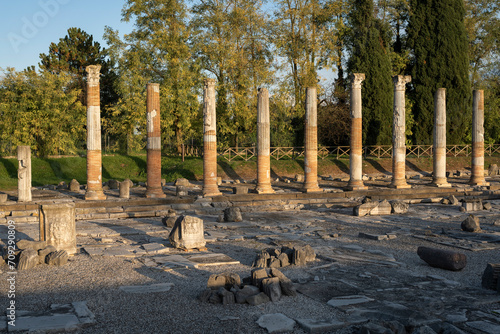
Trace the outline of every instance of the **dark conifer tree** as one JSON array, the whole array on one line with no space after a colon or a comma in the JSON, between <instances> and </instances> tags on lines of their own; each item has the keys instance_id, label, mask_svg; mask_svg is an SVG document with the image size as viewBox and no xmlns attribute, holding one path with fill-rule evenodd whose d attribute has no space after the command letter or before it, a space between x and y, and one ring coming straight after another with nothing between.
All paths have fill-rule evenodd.
<instances>
[{"instance_id":1,"label":"dark conifer tree","mask_svg":"<svg viewBox=\"0 0 500 334\"><path fill-rule=\"evenodd\" d=\"M366 77L362 87L363 119L363 143L369 145L384 144L390 144L392 140L392 110L393 88L391 74L391 64L389 52L389 45L390 41L387 34L389 30L379 19L375 18L373 0L356 0L353 4L350 15L350 21L352 29L350 40L350 58L348 64L348 73L365 73Z\"/></svg>"},{"instance_id":2,"label":"dark conifer tree","mask_svg":"<svg viewBox=\"0 0 500 334\"><path fill-rule=\"evenodd\" d=\"M412 84L413 88L411 92L414 103L414 111L415 123L413 131L415 144L432 144L434 101L435 91L439 88L447 88L447 144L454 144L463 143L469 133L471 118L471 88L469 79L468 44L464 21L465 12L463 0L411 0L410 20L408 28L408 46L412 52L411 66Z\"/></svg>"}]
</instances>

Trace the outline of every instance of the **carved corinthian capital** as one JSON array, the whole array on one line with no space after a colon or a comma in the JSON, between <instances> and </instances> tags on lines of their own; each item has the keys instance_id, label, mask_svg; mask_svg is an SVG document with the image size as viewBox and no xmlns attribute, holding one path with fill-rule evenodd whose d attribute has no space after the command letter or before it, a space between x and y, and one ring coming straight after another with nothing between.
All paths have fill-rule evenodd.
<instances>
[{"instance_id":1,"label":"carved corinthian capital","mask_svg":"<svg viewBox=\"0 0 500 334\"><path fill-rule=\"evenodd\" d=\"M393 81L395 90L398 91L405 91L406 84L410 82L411 82L411 76L396 75L398 76L393 76Z\"/></svg>"},{"instance_id":2,"label":"carved corinthian capital","mask_svg":"<svg viewBox=\"0 0 500 334\"><path fill-rule=\"evenodd\" d=\"M101 65L90 65L86 67L87 77L87 85L90 87L94 87L98 85L99 85L99 81Z\"/></svg>"},{"instance_id":3,"label":"carved corinthian capital","mask_svg":"<svg viewBox=\"0 0 500 334\"><path fill-rule=\"evenodd\" d=\"M365 74L363 73L353 73L351 76L351 84L353 89L361 89L361 85L362 83L365 79Z\"/></svg>"}]
</instances>

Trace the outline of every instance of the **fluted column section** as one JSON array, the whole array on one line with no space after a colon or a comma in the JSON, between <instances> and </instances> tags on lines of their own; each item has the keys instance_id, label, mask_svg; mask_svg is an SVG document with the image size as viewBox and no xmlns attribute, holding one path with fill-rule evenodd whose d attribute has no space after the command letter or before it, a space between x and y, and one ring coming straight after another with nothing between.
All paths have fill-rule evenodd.
<instances>
[{"instance_id":1,"label":"fluted column section","mask_svg":"<svg viewBox=\"0 0 500 334\"><path fill-rule=\"evenodd\" d=\"M87 187L85 197L86 200L102 200L106 199L102 186L102 167L101 144L101 132L100 109L100 91L99 78L101 65L91 65L86 67L87 77Z\"/></svg>"},{"instance_id":2,"label":"fluted column section","mask_svg":"<svg viewBox=\"0 0 500 334\"><path fill-rule=\"evenodd\" d=\"M438 187L452 187L447 181L446 174L446 88L440 88L435 92L434 107L434 126L433 159L433 180L432 184Z\"/></svg>"},{"instance_id":3,"label":"fluted column section","mask_svg":"<svg viewBox=\"0 0 500 334\"><path fill-rule=\"evenodd\" d=\"M410 188L411 186L406 183L405 174L406 145L405 128L405 89L407 83L411 82L411 76L398 75L393 77L394 88L393 121L393 178L390 186L398 189L403 188Z\"/></svg>"},{"instance_id":4,"label":"fluted column section","mask_svg":"<svg viewBox=\"0 0 500 334\"><path fill-rule=\"evenodd\" d=\"M204 176L203 181L203 194L205 197L221 195L218 188L217 179L217 154L216 131L216 118L215 87L216 81L213 79L205 79L204 86L204 108L203 112L204 116L204 136L203 173Z\"/></svg>"},{"instance_id":5,"label":"fluted column section","mask_svg":"<svg viewBox=\"0 0 500 334\"><path fill-rule=\"evenodd\" d=\"M471 185L488 186L490 184L485 181L484 172L484 90L474 90L473 93L472 138L472 172L470 182Z\"/></svg>"},{"instance_id":6,"label":"fluted column section","mask_svg":"<svg viewBox=\"0 0 500 334\"><path fill-rule=\"evenodd\" d=\"M317 92L315 87L310 87L306 89L305 118L305 156L304 160L305 180L303 188L304 192L318 192L323 191L318 187L317 170Z\"/></svg>"},{"instance_id":7,"label":"fluted column section","mask_svg":"<svg viewBox=\"0 0 500 334\"><path fill-rule=\"evenodd\" d=\"M269 103L269 94L267 88L260 88L258 94L258 100L257 107L258 111L257 120L257 185L256 190L258 194L275 193L271 186L270 169L270 126Z\"/></svg>"},{"instance_id":8,"label":"fluted column section","mask_svg":"<svg viewBox=\"0 0 500 334\"><path fill-rule=\"evenodd\" d=\"M351 80L351 92L350 96L351 122L350 153L350 178L347 189L352 190L358 190L367 189L362 180L362 98L361 91L362 83L365 78L365 73L353 73Z\"/></svg>"},{"instance_id":9,"label":"fluted column section","mask_svg":"<svg viewBox=\"0 0 500 334\"><path fill-rule=\"evenodd\" d=\"M147 183L146 198L163 198L167 196L163 192L161 184L161 139L160 116L160 105L159 84L155 83L149 83L147 86L147 111L146 115L147 125Z\"/></svg>"}]
</instances>

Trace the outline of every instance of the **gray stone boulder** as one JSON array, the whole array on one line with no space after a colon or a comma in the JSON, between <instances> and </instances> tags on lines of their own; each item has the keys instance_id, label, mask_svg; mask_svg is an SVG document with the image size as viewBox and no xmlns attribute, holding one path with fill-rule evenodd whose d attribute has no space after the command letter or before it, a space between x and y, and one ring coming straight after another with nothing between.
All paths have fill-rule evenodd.
<instances>
[{"instance_id":1,"label":"gray stone boulder","mask_svg":"<svg viewBox=\"0 0 500 334\"><path fill-rule=\"evenodd\" d=\"M210 276L208 281L207 284L207 288L216 289L223 287L227 289L230 289L235 286L238 287L241 285L241 280L239 275L234 273L225 273L221 274L214 274Z\"/></svg>"},{"instance_id":2,"label":"gray stone boulder","mask_svg":"<svg viewBox=\"0 0 500 334\"><path fill-rule=\"evenodd\" d=\"M236 302L240 304L246 303L246 301L248 297L257 295L261 292L259 288L255 286L251 285L245 285L243 288L238 290L234 292Z\"/></svg>"},{"instance_id":3,"label":"gray stone boulder","mask_svg":"<svg viewBox=\"0 0 500 334\"><path fill-rule=\"evenodd\" d=\"M65 250L61 250L59 251L53 252L47 255L46 258L46 263L49 265L60 266L65 265L68 261L69 256L67 252Z\"/></svg>"},{"instance_id":4,"label":"gray stone boulder","mask_svg":"<svg viewBox=\"0 0 500 334\"><path fill-rule=\"evenodd\" d=\"M355 207L354 206L353 213L355 216L378 215L390 215L392 211L392 205L386 200L379 202L368 202Z\"/></svg>"},{"instance_id":5,"label":"gray stone boulder","mask_svg":"<svg viewBox=\"0 0 500 334\"><path fill-rule=\"evenodd\" d=\"M294 286L292 281L285 276L282 272L275 268L272 268L270 272L271 276L279 279L280 284L281 288L282 294L286 296L295 296L296 294L296 290Z\"/></svg>"},{"instance_id":6,"label":"gray stone boulder","mask_svg":"<svg viewBox=\"0 0 500 334\"><path fill-rule=\"evenodd\" d=\"M231 207L224 209L224 221L227 222L241 222L242 220L241 209L238 207Z\"/></svg>"},{"instance_id":7,"label":"gray stone boulder","mask_svg":"<svg viewBox=\"0 0 500 334\"><path fill-rule=\"evenodd\" d=\"M73 192L79 192L80 190L80 184L76 179L72 179L69 184L69 190Z\"/></svg>"},{"instance_id":8,"label":"gray stone boulder","mask_svg":"<svg viewBox=\"0 0 500 334\"><path fill-rule=\"evenodd\" d=\"M267 278L262 280L262 289L265 294L269 297L272 302L276 302L280 300L282 295L281 287L279 278L275 277L270 277L272 278Z\"/></svg>"},{"instance_id":9,"label":"gray stone boulder","mask_svg":"<svg viewBox=\"0 0 500 334\"><path fill-rule=\"evenodd\" d=\"M488 175L491 176L495 176L499 175L499 169L497 165L495 164L490 164L488 171Z\"/></svg>"},{"instance_id":10,"label":"gray stone boulder","mask_svg":"<svg viewBox=\"0 0 500 334\"><path fill-rule=\"evenodd\" d=\"M41 263L45 263L46 257L49 254L53 252L56 252L57 250L53 245L49 245L43 249L39 250L38 249L38 254L40 262Z\"/></svg>"},{"instance_id":11,"label":"gray stone boulder","mask_svg":"<svg viewBox=\"0 0 500 334\"><path fill-rule=\"evenodd\" d=\"M409 204L401 201L391 201L390 203L392 208L391 213L398 214L403 214L407 213L409 208Z\"/></svg>"},{"instance_id":12,"label":"gray stone boulder","mask_svg":"<svg viewBox=\"0 0 500 334\"><path fill-rule=\"evenodd\" d=\"M25 239L18 241L16 244L17 248L21 250L30 249L31 249L37 252L38 250L43 249L47 246L46 241L36 241L26 240Z\"/></svg>"},{"instance_id":13,"label":"gray stone boulder","mask_svg":"<svg viewBox=\"0 0 500 334\"><path fill-rule=\"evenodd\" d=\"M108 184L109 189L115 190L119 189L119 186L120 182L116 180L110 180L109 179Z\"/></svg>"},{"instance_id":14,"label":"gray stone boulder","mask_svg":"<svg viewBox=\"0 0 500 334\"><path fill-rule=\"evenodd\" d=\"M22 251L19 256L19 260L17 265L17 269L19 270L23 270L30 269L34 267L39 264L39 259L37 251L30 248L27 248Z\"/></svg>"},{"instance_id":15,"label":"gray stone boulder","mask_svg":"<svg viewBox=\"0 0 500 334\"><path fill-rule=\"evenodd\" d=\"M187 179L183 178L179 178L174 182L174 186L179 187L177 186L188 187L192 187L193 185Z\"/></svg>"},{"instance_id":16,"label":"gray stone boulder","mask_svg":"<svg viewBox=\"0 0 500 334\"><path fill-rule=\"evenodd\" d=\"M246 300L247 303L253 306L255 306L266 303L270 301L269 297L263 292L260 293L256 295L249 296Z\"/></svg>"},{"instance_id":17,"label":"gray stone boulder","mask_svg":"<svg viewBox=\"0 0 500 334\"><path fill-rule=\"evenodd\" d=\"M461 224L461 229L466 232L480 232L481 230L479 220L479 218L472 215L469 215Z\"/></svg>"}]
</instances>

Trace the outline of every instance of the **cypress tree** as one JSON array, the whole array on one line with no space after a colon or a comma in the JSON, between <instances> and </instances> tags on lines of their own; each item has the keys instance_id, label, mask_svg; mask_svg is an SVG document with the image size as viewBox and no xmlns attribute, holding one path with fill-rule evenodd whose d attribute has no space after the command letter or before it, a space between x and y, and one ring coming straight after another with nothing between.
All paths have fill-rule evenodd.
<instances>
[{"instance_id":1,"label":"cypress tree","mask_svg":"<svg viewBox=\"0 0 500 334\"><path fill-rule=\"evenodd\" d=\"M411 69L413 89L411 93L414 103L415 126L413 131L415 144L432 144L434 101L434 93L439 88L447 88L447 143L452 144L458 144L463 142L470 133L471 113L471 90L468 72L468 47L467 36L464 24L465 9L463 0L410 0L411 12L408 30L408 47L412 50Z\"/></svg>"},{"instance_id":2,"label":"cypress tree","mask_svg":"<svg viewBox=\"0 0 500 334\"><path fill-rule=\"evenodd\" d=\"M379 20L375 18L373 0L355 0L350 15L352 30L350 38L350 58L348 64L348 73L365 73L366 77L362 87L363 119L363 143L369 145L392 144L392 110L393 88L391 74L391 64L389 52L388 28Z\"/></svg>"}]
</instances>

